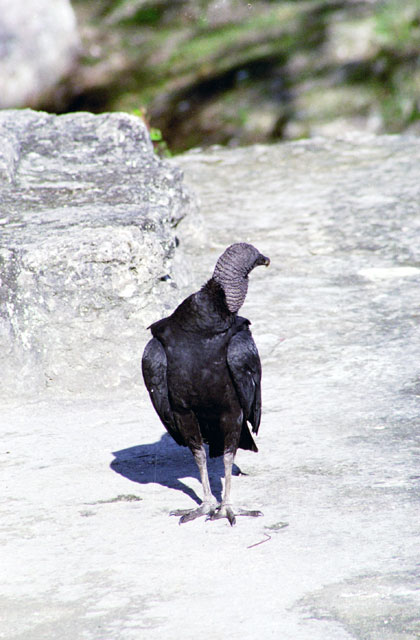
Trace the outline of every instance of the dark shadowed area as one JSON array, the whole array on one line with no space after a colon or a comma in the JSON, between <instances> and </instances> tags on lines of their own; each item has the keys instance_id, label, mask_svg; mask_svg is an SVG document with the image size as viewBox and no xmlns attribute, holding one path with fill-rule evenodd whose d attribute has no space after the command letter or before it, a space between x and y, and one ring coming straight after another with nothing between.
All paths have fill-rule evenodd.
<instances>
[{"instance_id":1,"label":"dark shadowed area","mask_svg":"<svg viewBox=\"0 0 420 640\"><path fill-rule=\"evenodd\" d=\"M182 479L189 478L200 479L198 470L193 458L188 450L182 449L176 445L169 435L165 433L160 440L150 444L140 445L119 451L113 452L115 459L111 464L111 468L131 481L141 484L157 483L165 487L179 491L185 494L198 504L202 502L202 496L195 493ZM222 493L222 480L225 473L221 457L209 461L209 479L213 494L220 502ZM242 473L238 466L234 464L233 475L238 476Z\"/></svg>"}]
</instances>

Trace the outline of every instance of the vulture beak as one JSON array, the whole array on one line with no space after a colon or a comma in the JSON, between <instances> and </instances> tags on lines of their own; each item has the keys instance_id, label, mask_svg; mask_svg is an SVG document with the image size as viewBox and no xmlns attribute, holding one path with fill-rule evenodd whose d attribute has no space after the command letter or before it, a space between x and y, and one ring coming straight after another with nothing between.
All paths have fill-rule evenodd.
<instances>
[{"instance_id":1,"label":"vulture beak","mask_svg":"<svg viewBox=\"0 0 420 640\"><path fill-rule=\"evenodd\" d=\"M256 261L256 265L265 265L267 268L270 264L270 259L267 257L261 254L260 255Z\"/></svg>"}]
</instances>

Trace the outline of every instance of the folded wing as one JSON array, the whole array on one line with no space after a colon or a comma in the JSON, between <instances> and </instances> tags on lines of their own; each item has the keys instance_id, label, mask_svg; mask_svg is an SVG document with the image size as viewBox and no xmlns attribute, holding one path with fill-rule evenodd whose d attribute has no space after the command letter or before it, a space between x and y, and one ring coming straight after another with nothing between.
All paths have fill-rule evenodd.
<instances>
[{"instance_id":1,"label":"folded wing","mask_svg":"<svg viewBox=\"0 0 420 640\"><path fill-rule=\"evenodd\" d=\"M248 327L245 327L233 336L228 345L227 357L227 361L243 412L246 420L251 423L253 432L258 433L261 417L261 364L257 348Z\"/></svg>"},{"instance_id":2,"label":"folded wing","mask_svg":"<svg viewBox=\"0 0 420 640\"><path fill-rule=\"evenodd\" d=\"M162 343L157 338L152 338L147 344L144 351L142 361L142 367L143 377L153 405L163 424L169 433L179 445L185 445L184 440L177 427L170 403L167 380L167 357Z\"/></svg>"}]
</instances>

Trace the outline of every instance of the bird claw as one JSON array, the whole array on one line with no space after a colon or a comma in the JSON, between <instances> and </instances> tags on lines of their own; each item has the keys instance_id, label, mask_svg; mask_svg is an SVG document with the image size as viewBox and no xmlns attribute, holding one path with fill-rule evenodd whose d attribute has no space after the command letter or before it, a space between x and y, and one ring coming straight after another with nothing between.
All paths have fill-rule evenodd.
<instances>
[{"instance_id":1,"label":"bird claw","mask_svg":"<svg viewBox=\"0 0 420 640\"><path fill-rule=\"evenodd\" d=\"M169 515L172 516L181 516L179 520L179 524L183 524L187 522L191 521L199 517L206 515L208 517L205 519L209 519L215 511L216 506L211 504L206 503L202 503L197 509L180 509L171 511Z\"/></svg>"},{"instance_id":2,"label":"bird claw","mask_svg":"<svg viewBox=\"0 0 420 640\"><path fill-rule=\"evenodd\" d=\"M206 521L227 518L231 526L235 525L236 521L236 516L245 516L256 517L263 516L262 512L258 510L247 510L240 508L236 509L236 513L229 505L217 505L206 503L202 503L197 509L179 509L171 511L169 515L172 516L180 516L179 524L183 524L202 516L206 516Z\"/></svg>"},{"instance_id":3,"label":"bird claw","mask_svg":"<svg viewBox=\"0 0 420 640\"><path fill-rule=\"evenodd\" d=\"M216 520L217 519L227 518L232 527L236 522L236 516L247 516L256 517L263 516L262 512L258 510L247 510L238 508L235 514L231 506L226 505L220 505L215 511L214 513L209 515L206 519Z\"/></svg>"},{"instance_id":4,"label":"bird claw","mask_svg":"<svg viewBox=\"0 0 420 640\"><path fill-rule=\"evenodd\" d=\"M257 510L247 510L239 508L236 515L241 516L259 517L264 515L261 511Z\"/></svg>"},{"instance_id":5,"label":"bird claw","mask_svg":"<svg viewBox=\"0 0 420 640\"><path fill-rule=\"evenodd\" d=\"M225 518L227 518L232 527L236 522L236 518L231 507L222 505L217 508L213 514L208 516L207 519L214 520Z\"/></svg>"}]
</instances>

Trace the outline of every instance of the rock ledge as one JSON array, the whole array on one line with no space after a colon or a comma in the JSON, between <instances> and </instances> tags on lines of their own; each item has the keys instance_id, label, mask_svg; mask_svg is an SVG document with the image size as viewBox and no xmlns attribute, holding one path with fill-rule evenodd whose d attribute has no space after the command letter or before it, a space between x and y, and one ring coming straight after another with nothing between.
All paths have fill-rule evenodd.
<instances>
[{"instance_id":1,"label":"rock ledge","mask_svg":"<svg viewBox=\"0 0 420 640\"><path fill-rule=\"evenodd\" d=\"M139 332L163 310L161 299L170 304L173 297L173 280L164 277L172 272L176 226L194 206L182 181L182 172L155 156L146 126L137 118L124 114L93 115L85 113L55 116L29 110L0 112L0 343L3 372L0 393L20 393L50 386L63 391L78 391L133 385L140 374Z\"/></svg>"}]
</instances>

